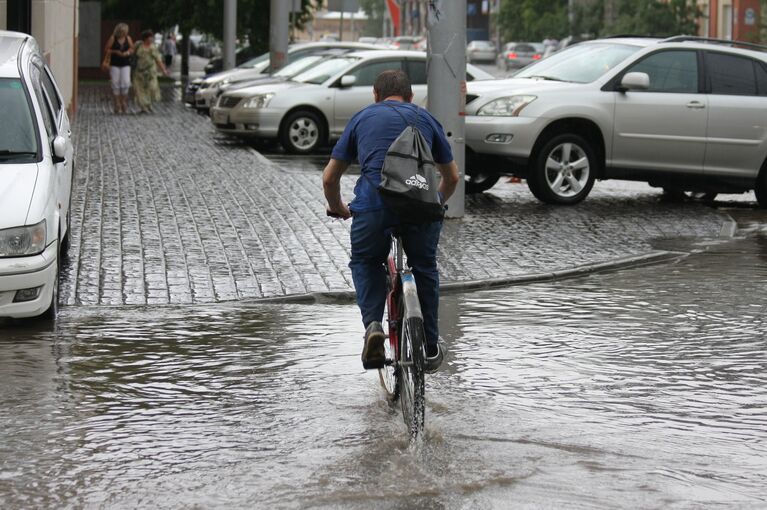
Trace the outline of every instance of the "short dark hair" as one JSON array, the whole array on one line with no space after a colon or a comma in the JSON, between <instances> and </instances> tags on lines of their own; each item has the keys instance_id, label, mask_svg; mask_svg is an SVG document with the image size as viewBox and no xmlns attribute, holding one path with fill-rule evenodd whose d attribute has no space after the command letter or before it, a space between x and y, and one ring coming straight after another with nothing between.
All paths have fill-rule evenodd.
<instances>
[{"instance_id":1,"label":"short dark hair","mask_svg":"<svg viewBox=\"0 0 767 510\"><path fill-rule=\"evenodd\" d=\"M384 99L391 96L400 96L409 101L413 95L410 80L406 73L401 70L386 70L379 74L374 83L373 88L380 100Z\"/></svg>"},{"instance_id":2,"label":"short dark hair","mask_svg":"<svg viewBox=\"0 0 767 510\"><path fill-rule=\"evenodd\" d=\"M144 40L148 38L152 38L154 35L154 34L153 30L149 29L148 29L141 32L141 39Z\"/></svg>"}]
</instances>

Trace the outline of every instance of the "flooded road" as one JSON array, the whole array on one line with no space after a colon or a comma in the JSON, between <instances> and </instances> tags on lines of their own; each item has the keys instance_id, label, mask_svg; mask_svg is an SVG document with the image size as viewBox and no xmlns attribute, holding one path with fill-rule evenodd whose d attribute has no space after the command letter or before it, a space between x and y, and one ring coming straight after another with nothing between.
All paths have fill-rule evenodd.
<instances>
[{"instance_id":1,"label":"flooded road","mask_svg":"<svg viewBox=\"0 0 767 510\"><path fill-rule=\"evenodd\" d=\"M747 238L715 244L674 264L641 268L565 281L443 297L441 327L451 350L446 367L427 381L427 436L420 448L408 448L401 416L384 402L375 373L363 373L359 359L361 333L355 306L344 304L300 305L231 304L187 307L105 308L65 307L54 331L6 322L0 330L0 508L543 508L765 508L767 499L767 235L754 233Z\"/></svg>"}]
</instances>

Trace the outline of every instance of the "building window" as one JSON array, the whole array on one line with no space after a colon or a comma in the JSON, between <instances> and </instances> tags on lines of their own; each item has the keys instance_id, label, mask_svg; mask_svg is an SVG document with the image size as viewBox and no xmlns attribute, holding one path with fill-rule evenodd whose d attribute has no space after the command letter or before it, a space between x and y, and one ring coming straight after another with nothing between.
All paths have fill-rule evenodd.
<instances>
[{"instance_id":1,"label":"building window","mask_svg":"<svg viewBox=\"0 0 767 510\"><path fill-rule=\"evenodd\" d=\"M8 0L7 5L7 30L16 31L31 34L31 0Z\"/></svg>"}]
</instances>

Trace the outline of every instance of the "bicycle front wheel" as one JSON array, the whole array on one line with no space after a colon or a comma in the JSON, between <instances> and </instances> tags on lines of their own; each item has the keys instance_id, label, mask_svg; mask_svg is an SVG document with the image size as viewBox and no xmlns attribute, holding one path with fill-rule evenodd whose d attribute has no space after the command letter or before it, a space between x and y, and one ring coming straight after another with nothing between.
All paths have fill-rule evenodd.
<instances>
[{"instance_id":1,"label":"bicycle front wheel","mask_svg":"<svg viewBox=\"0 0 767 510\"><path fill-rule=\"evenodd\" d=\"M425 379L424 375L425 353L425 339L423 321L419 318L413 317L402 321L402 328L400 338L400 397L404 421L408 428L411 440L417 439L422 433L424 429L425 413Z\"/></svg>"}]
</instances>

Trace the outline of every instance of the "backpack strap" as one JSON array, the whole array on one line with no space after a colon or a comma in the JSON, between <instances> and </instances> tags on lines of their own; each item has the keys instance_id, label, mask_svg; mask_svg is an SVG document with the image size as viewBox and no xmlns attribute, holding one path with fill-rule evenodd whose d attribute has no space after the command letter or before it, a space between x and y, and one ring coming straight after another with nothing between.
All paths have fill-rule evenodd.
<instances>
[{"instance_id":1,"label":"backpack strap","mask_svg":"<svg viewBox=\"0 0 767 510\"><path fill-rule=\"evenodd\" d=\"M386 105L393 109L403 120L407 125L413 127L417 129L417 122L420 115L420 109L417 105L413 105L416 107L416 117L414 122L410 123L406 118L399 110L399 109L390 104L391 103L382 102Z\"/></svg>"}]
</instances>

